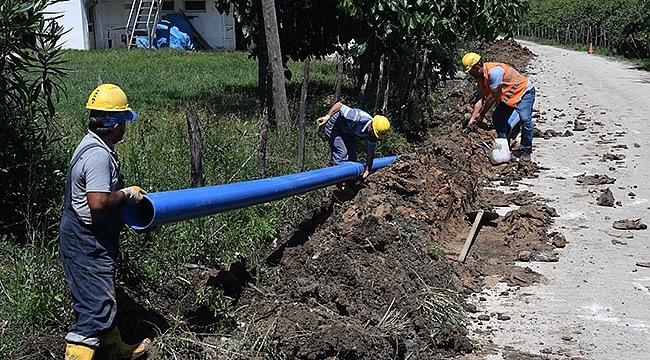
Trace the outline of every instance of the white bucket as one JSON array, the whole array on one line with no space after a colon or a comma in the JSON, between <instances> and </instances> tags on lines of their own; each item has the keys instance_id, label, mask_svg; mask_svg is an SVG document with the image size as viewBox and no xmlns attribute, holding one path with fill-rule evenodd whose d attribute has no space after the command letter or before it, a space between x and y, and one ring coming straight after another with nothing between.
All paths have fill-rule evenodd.
<instances>
[{"instance_id":1,"label":"white bucket","mask_svg":"<svg viewBox=\"0 0 650 360\"><path fill-rule=\"evenodd\" d=\"M492 148L493 148L491 157L491 161L493 165L495 165L507 162L511 160L511 155L508 142L508 139L502 138L498 138L494 140Z\"/></svg>"}]
</instances>

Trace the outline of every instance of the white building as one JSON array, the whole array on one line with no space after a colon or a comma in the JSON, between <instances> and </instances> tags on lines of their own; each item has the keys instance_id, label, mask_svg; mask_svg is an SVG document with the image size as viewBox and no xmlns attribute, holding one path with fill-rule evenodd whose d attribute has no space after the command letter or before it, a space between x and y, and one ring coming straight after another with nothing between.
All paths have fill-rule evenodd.
<instances>
[{"instance_id":1,"label":"white building","mask_svg":"<svg viewBox=\"0 0 650 360\"><path fill-rule=\"evenodd\" d=\"M47 9L53 16L63 15L56 21L69 31L62 37L63 48L85 50L92 49L123 48L127 47L126 32L126 26L133 3L128 0L69 0L53 4ZM236 45L235 38L235 24L232 10L228 15L219 13L215 7L213 0L163 0L160 15L161 17L167 14L178 13L182 10L196 30L214 50L234 50Z\"/></svg>"}]
</instances>

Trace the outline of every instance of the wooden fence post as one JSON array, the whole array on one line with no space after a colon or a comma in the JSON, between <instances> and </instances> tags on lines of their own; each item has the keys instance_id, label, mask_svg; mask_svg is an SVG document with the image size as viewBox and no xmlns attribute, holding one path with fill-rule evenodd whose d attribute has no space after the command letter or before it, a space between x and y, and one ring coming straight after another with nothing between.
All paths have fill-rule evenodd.
<instances>
[{"instance_id":1,"label":"wooden fence post","mask_svg":"<svg viewBox=\"0 0 650 360\"><path fill-rule=\"evenodd\" d=\"M205 175L202 166L202 141L198 116L195 109L189 100L186 105L186 118L188 127L188 131L191 155L191 187L203 187L204 185Z\"/></svg>"},{"instance_id":2,"label":"wooden fence post","mask_svg":"<svg viewBox=\"0 0 650 360\"><path fill-rule=\"evenodd\" d=\"M301 92L300 103L299 126L299 136L298 157L299 171L302 172L305 170L305 144L306 132L305 128L306 110L308 90L309 79L310 61L309 55L304 61L303 70L303 82Z\"/></svg>"}]
</instances>

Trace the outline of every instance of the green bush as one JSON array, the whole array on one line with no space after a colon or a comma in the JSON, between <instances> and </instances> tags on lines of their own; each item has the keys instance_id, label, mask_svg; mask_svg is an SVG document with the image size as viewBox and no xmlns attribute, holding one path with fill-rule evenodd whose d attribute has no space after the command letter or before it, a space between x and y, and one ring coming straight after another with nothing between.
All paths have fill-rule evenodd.
<instances>
[{"instance_id":1,"label":"green bush","mask_svg":"<svg viewBox=\"0 0 650 360\"><path fill-rule=\"evenodd\" d=\"M63 174L61 170L63 166L62 158L52 150L52 143L56 141L55 104L58 97L64 94L63 79L63 53L58 44L63 31L57 24L43 21L42 16L50 0L39 0L28 2L16 0L5 0L0 5L0 93L0 173L0 198L4 202L0 212L0 234L8 234L20 241L25 241L25 224L47 214L47 208L52 200L58 197Z\"/></svg>"}]
</instances>

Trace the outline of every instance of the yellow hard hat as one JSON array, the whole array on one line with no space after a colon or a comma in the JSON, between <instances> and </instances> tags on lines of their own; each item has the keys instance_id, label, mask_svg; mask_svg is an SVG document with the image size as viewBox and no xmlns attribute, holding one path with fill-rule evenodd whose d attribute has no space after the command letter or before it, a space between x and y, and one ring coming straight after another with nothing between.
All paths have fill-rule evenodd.
<instances>
[{"instance_id":1,"label":"yellow hard hat","mask_svg":"<svg viewBox=\"0 0 650 360\"><path fill-rule=\"evenodd\" d=\"M372 121L373 132L378 139L384 139L388 133L390 129L390 124L388 119L384 116L380 115L375 115Z\"/></svg>"},{"instance_id":2,"label":"yellow hard hat","mask_svg":"<svg viewBox=\"0 0 650 360\"><path fill-rule=\"evenodd\" d=\"M470 52L470 53L465 54L462 59L462 63L465 72L469 72L473 66L479 62L481 58L478 54Z\"/></svg>"},{"instance_id":3,"label":"yellow hard hat","mask_svg":"<svg viewBox=\"0 0 650 360\"><path fill-rule=\"evenodd\" d=\"M89 96L86 106L86 109L106 111L124 111L131 110L128 104L126 95L118 85L108 84L102 84L95 89Z\"/></svg>"}]
</instances>

